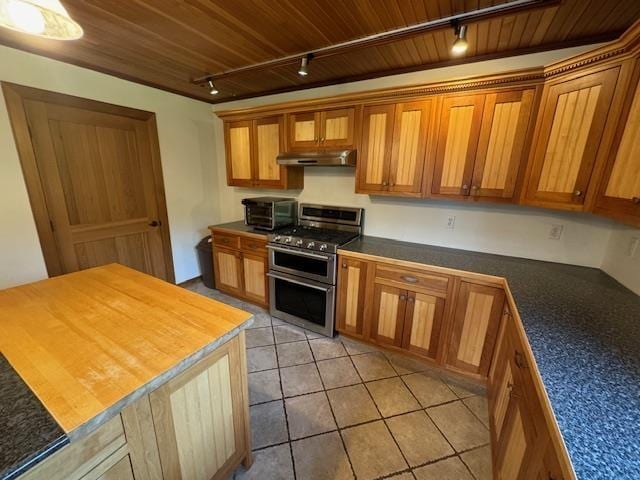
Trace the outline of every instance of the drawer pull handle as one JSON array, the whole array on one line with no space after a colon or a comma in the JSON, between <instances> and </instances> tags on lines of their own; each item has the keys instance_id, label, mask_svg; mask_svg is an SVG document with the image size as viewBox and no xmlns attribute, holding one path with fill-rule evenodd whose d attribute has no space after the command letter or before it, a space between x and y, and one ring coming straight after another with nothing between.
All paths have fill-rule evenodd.
<instances>
[{"instance_id":1,"label":"drawer pull handle","mask_svg":"<svg viewBox=\"0 0 640 480\"><path fill-rule=\"evenodd\" d=\"M413 284L418 282L418 278L417 278L413 276L404 275L400 277L402 280L408 283L412 283Z\"/></svg>"},{"instance_id":2,"label":"drawer pull handle","mask_svg":"<svg viewBox=\"0 0 640 480\"><path fill-rule=\"evenodd\" d=\"M522 353L516 350L514 359L515 363L518 368L523 369L527 367L524 357Z\"/></svg>"}]
</instances>

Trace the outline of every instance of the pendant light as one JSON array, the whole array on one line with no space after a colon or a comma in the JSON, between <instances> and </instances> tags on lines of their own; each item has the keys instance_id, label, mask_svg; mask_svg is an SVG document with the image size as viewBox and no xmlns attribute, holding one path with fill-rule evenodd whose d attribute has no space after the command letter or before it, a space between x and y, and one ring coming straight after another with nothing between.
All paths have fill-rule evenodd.
<instances>
[{"instance_id":1,"label":"pendant light","mask_svg":"<svg viewBox=\"0 0 640 480\"><path fill-rule=\"evenodd\" d=\"M460 25L456 20L453 23L454 30L456 37L457 37L452 46L451 50L454 55L460 55L466 52L468 47L468 43L466 39L466 35L467 25Z\"/></svg>"},{"instance_id":2,"label":"pendant light","mask_svg":"<svg viewBox=\"0 0 640 480\"><path fill-rule=\"evenodd\" d=\"M83 34L83 28L71 18L66 10L59 0L0 0L0 26L24 33L57 40L73 40L81 38Z\"/></svg>"}]
</instances>

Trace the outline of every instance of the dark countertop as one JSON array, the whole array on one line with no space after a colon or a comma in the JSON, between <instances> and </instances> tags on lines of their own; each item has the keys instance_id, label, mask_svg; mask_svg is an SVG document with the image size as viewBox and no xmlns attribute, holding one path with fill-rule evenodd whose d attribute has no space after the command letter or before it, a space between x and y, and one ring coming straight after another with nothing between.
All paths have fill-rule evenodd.
<instances>
[{"instance_id":1,"label":"dark countertop","mask_svg":"<svg viewBox=\"0 0 640 480\"><path fill-rule=\"evenodd\" d=\"M373 237L363 237L341 248L342 250L503 277L507 279L509 287L514 298L561 431L579 479L640 479L640 297L598 269L396 241Z\"/></svg>"},{"instance_id":2,"label":"dark countertop","mask_svg":"<svg viewBox=\"0 0 640 480\"><path fill-rule=\"evenodd\" d=\"M236 231L240 233L249 233L259 235L266 237L269 232L264 230L259 230L245 224L244 221L234 221L236 222L231 222L209 226L209 228L219 228L229 230Z\"/></svg>"},{"instance_id":3,"label":"dark countertop","mask_svg":"<svg viewBox=\"0 0 640 480\"><path fill-rule=\"evenodd\" d=\"M69 440L61 428L11 366L2 354L0 354L0 479L7 480L16 478L26 470L67 444Z\"/></svg>"}]
</instances>

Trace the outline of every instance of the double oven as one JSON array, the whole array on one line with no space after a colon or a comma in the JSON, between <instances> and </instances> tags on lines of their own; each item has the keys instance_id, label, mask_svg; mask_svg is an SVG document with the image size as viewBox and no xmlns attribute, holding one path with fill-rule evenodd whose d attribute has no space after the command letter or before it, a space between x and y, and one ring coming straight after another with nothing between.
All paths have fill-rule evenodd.
<instances>
[{"instance_id":1,"label":"double oven","mask_svg":"<svg viewBox=\"0 0 640 480\"><path fill-rule=\"evenodd\" d=\"M327 336L334 336L337 264L337 248L360 235L362 222L362 210L342 207L322 207L300 204L299 223L297 227L270 235L270 240L267 246L269 258L270 307L272 316Z\"/></svg>"}]
</instances>

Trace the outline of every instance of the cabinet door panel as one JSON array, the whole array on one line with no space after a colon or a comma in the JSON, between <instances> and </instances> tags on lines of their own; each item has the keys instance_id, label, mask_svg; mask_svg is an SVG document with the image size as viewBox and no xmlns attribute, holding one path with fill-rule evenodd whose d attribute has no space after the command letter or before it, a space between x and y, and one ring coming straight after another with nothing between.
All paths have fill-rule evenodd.
<instances>
[{"instance_id":1,"label":"cabinet door panel","mask_svg":"<svg viewBox=\"0 0 640 480\"><path fill-rule=\"evenodd\" d=\"M390 166L389 190L396 192L420 193L421 189L424 166L425 153L432 110L432 100L428 101L398 104L395 112L393 140L393 147Z\"/></svg>"},{"instance_id":2,"label":"cabinet door panel","mask_svg":"<svg viewBox=\"0 0 640 480\"><path fill-rule=\"evenodd\" d=\"M337 322L337 329L351 334L362 335L363 331L363 317L366 287L366 276L368 265L364 262L348 258L341 258L340 263L341 267L339 272L338 285L338 296L336 308Z\"/></svg>"},{"instance_id":3,"label":"cabinet door panel","mask_svg":"<svg viewBox=\"0 0 640 480\"><path fill-rule=\"evenodd\" d=\"M253 176L252 133L252 126L251 121L225 122L225 139L227 176L228 184L236 186L251 186L253 182Z\"/></svg>"},{"instance_id":4,"label":"cabinet door panel","mask_svg":"<svg viewBox=\"0 0 640 480\"><path fill-rule=\"evenodd\" d=\"M524 147L531 116L531 112L534 95L534 90L519 91L488 94L485 102L482 125L474 168L471 194L477 196L509 198L513 197L519 170L525 157Z\"/></svg>"},{"instance_id":5,"label":"cabinet door panel","mask_svg":"<svg viewBox=\"0 0 640 480\"><path fill-rule=\"evenodd\" d=\"M401 347L404 316L406 301L406 292L397 288L379 284L375 284L373 316L372 329L371 335L377 342L390 344Z\"/></svg>"},{"instance_id":6,"label":"cabinet door panel","mask_svg":"<svg viewBox=\"0 0 640 480\"><path fill-rule=\"evenodd\" d=\"M504 291L498 288L461 281L447 357L447 363L459 369L483 376L487 375L495 343L504 303Z\"/></svg>"},{"instance_id":7,"label":"cabinet door panel","mask_svg":"<svg viewBox=\"0 0 640 480\"><path fill-rule=\"evenodd\" d=\"M243 267L244 291L245 296L254 301L266 305L268 302L268 284L266 274L268 267L266 257L259 255L254 255L244 252L242 260Z\"/></svg>"},{"instance_id":8,"label":"cabinet door panel","mask_svg":"<svg viewBox=\"0 0 640 480\"><path fill-rule=\"evenodd\" d=\"M437 355L445 303L444 299L436 296L413 292L408 292L403 333L403 347L425 356L435 359Z\"/></svg>"},{"instance_id":9,"label":"cabinet door panel","mask_svg":"<svg viewBox=\"0 0 640 480\"><path fill-rule=\"evenodd\" d=\"M623 111L611 151L608 165L603 179L602 186L596 206L596 213L604 213L631 223L640 226L640 140L640 80L640 62L636 67L631 85L634 86L630 91Z\"/></svg>"},{"instance_id":10,"label":"cabinet door panel","mask_svg":"<svg viewBox=\"0 0 640 480\"><path fill-rule=\"evenodd\" d=\"M330 148L351 148L354 146L355 112L355 108L345 108L347 109L332 110L320 113L321 123L320 146Z\"/></svg>"},{"instance_id":11,"label":"cabinet door panel","mask_svg":"<svg viewBox=\"0 0 640 480\"><path fill-rule=\"evenodd\" d=\"M208 480L237 461L244 451L244 438L243 399L240 373L236 370L240 362L239 339L234 338L207 358L150 394L150 398L163 472L166 478L189 480Z\"/></svg>"},{"instance_id":12,"label":"cabinet door panel","mask_svg":"<svg viewBox=\"0 0 640 480\"><path fill-rule=\"evenodd\" d=\"M546 101L541 110L539 131L534 152L531 176L527 188L527 199L550 203L556 206L567 205L580 206L584 204L592 173L598 154L618 75L619 68L614 68L595 73L547 87Z\"/></svg>"},{"instance_id":13,"label":"cabinet door panel","mask_svg":"<svg viewBox=\"0 0 640 480\"><path fill-rule=\"evenodd\" d=\"M289 148L294 149L317 148L319 140L319 114L314 112L307 113L298 113L288 115L289 131Z\"/></svg>"},{"instance_id":14,"label":"cabinet door panel","mask_svg":"<svg viewBox=\"0 0 640 480\"><path fill-rule=\"evenodd\" d=\"M240 252L216 247L214 251L215 255L214 265L216 285L218 289L237 295L242 295L243 290L242 281L242 269L241 256Z\"/></svg>"},{"instance_id":15,"label":"cabinet door panel","mask_svg":"<svg viewBox=\"0 0 640 480\"><path fill-rule=\"evenodd\" d=\"M283 117L271 117L254 121L255 141L255 156L256 161L255 170L256 174L255 176L258 186L265 186L281 187L284 167L277 164L277 155L284 150L283 125Z\"/></svg>"},{"instance_id":16,"label":"cabinet door panel","mask_svg":"<svg viewBox=\"0 0 640 480\"><path fill-rule=\"evenodd\" d=\"M362 149L360 149L357 169L358 191L368 192L373 191L383 191L387 190L391 154L393 142L393 136L395 105L377 105L364 107L363 116Z\"/></svg>"},{"instance_id":17,"label":"cabinet door panel","mask_svg":"<svg viewBox=\"0 0 640 480\"><path fill-rule=\"evenodd\" d=\"M484 100L484 95L471 95L467 96L445 98L443 102L437 144L435 166L433 177L432 194L468 195L470 188L482 120Z\"/></svg>"}]
</instances>

